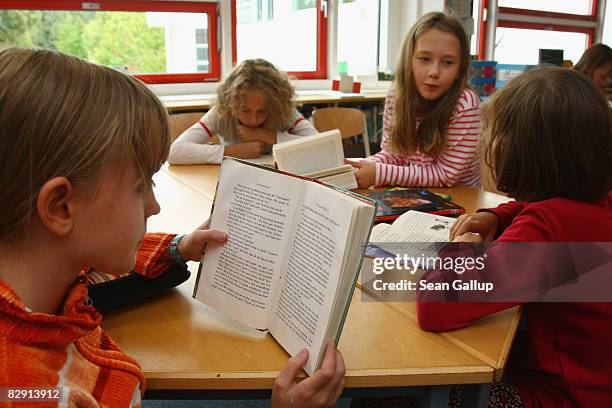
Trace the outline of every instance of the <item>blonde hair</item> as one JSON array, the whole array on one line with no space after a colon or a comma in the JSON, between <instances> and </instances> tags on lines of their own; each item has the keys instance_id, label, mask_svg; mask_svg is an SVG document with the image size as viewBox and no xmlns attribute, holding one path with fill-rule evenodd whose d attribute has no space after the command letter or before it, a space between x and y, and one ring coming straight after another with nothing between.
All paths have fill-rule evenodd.
<instances>
[{"instance_id":1,"label":"blonde hair","mask_svg":"<svg viewBox=\"0 0 612 408\"><path fill-rule=\"evenodd\" d=\"M51 178L61 176L68 178L74 185L95 188L103 171L110 166L127 167L132 161L146 182L160 167L168 153L170 143L167 113L155 95L139 81L106 67L92 64L80 59L50 50L18 48L0 50L0 238L17 235L21 238L26 234L35 211L37 197L41 187Z\"/></svg>"},{"instance_id":2,"label":"blonde hair","mask_svg":"<svg viewBox=\"0 0 612 408\"><path fill-rule=\"evenodd\" d=\"M286 74L264 59L248 59L236 66L224 81L217 89L217 101L216 105L221 119L226 125L233 124L240 111L243 93L250 90L260 90L265 96L269 115L263 125L267 129L275 131L286 130L290 127L295 104L294 99L295 93Z\"/></svg>"},{"instance_id":3,"label":"blonde hair","mask_svg":"<svg viewBox=\"0 0 612 408\"><path fill-rule=\"evenodd\" d=\"M498 189L519 200L526 201L538 201L554 197L562 197L587 201L595 201L605 196L612 187L612 112L604 96L592 81L580 73L569 69L556 67L546 67L529 71L512 80L503 88L496 91L482 107L481 143L486 165L490 168Z\"/></svg>"},{"instance_id":4,"label":"blonde hair","mask_svg":"<svg viewBox=\"0 0 612 408\"><path fill-rule=\"evenodd\" d=\"M461 23L457 18L441 12L431 12L425 14L418 19L404 39L397 68L394 87L395 99L395 106L389 146L392 153L407 155L413 154L417 149L424 153L433 155L438 154L444 150L448 123L461 93L467 86L467 78L470 59L468 38ZM418 107L423 105L425 101L418 93L412 68L416 40L424 33L431 29L435 29L452 34L457 37L460 43L461 59L457 78L450 88L440 99L432 110L423 117L417 130L416 116Z\"/></svg>"}]
</instances>

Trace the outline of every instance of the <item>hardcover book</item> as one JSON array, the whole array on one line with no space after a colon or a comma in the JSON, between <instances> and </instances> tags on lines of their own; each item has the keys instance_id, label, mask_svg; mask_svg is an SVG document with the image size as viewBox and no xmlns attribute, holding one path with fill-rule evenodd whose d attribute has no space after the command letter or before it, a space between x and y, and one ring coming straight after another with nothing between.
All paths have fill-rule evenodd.
<instances>
[{"instance_id":1,"label":"hardcover book","mask_svg":"<svg viewBox=\"0 0 612 408\"><path fill-rule=\"evenodd\" d=\"M333 130L283 143L274 145L273 152L278 169L299 175L314 178L329 184L349 190L358 187L352 166L345 163L341 135L338 129Z\"/></svg>"},{"instance_id":2,"label":"hardcover book","mask_svg":"<svg viewBox=\"0 0 612 408\"><path fill-rule=\"evenodd\" d=\"M309 352L309 359L303 369L310 375L322 364L326 343L330 340L338 341L348 309L376 212L376 202L359 195L306 178L226 157L222 162L210 227L227 232L229 240L223 245L208 245L202 259L194 291L194 297L234 319L256 328L266 330L293 356L305 347Z\"/></svg>"},{"instance_id":3,"label":"hardcover book","mask_svg":"<svg viewBox=\"0 0 612 408\"><path fill-rule=\"evenodd\" d=\"M454 216L466 213L464 208L426 189L414 188L410 189L381 191L368 191L360 193L374 200L378 203L378 209L376 215L377 222L394 220L404 213L411 210L440 215Z\"/></svg>"}]
</instances>

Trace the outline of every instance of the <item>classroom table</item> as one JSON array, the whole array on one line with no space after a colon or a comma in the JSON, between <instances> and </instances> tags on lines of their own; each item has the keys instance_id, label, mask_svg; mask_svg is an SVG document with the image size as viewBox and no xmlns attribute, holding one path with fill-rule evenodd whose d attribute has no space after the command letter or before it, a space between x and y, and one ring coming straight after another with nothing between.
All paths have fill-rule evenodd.
<instances>
[{"instance_id":1,"label":"classroom table","mask_svg":"<svg viewBox=\"0 0 612 408\"><path fill-rule=\"evenodd\" d=\"M364 91L359 94L342 94L341 92L320 90L316 91L298 91L296 100L299 104L312 105L336 105L339 103L378 103L383 101L387 94L388 90L380 90ZM214 103L216 99L216 94L197 94L193 95L175 95L161 96L160 99L170 113L175 113L189 111L201 111L208 110Z\"/></svg>"},{"instance_id":2,"label":"classroom table","mask_svg":"<svg viewBox=\"0 0 612 408\"><path fill-rule=\"evenodd\" d=\"M242 398L266 398L277 375L289 357L271 336L248 330L191 297L198 265L190 261L191 278L185 283L161 296L107 313L104 318L102 326L124 351L140 362L147 380L146 398L197 399ZM489 383L501 377L519 319L519 309L514 308L490 316L467 328L440 334L422 331L417 325L414 303L401 303L370 301L369 295L356 288L339 344L347 366L345 397L403 395L416 392L421 394L421 404L427 406L443 406L448 400L448 384L470 384L463 389L467 406L486 406ZM149 231L188 232L203 222L210 212L219 170L219 165L185 166L165 166L154 177L156 194L162 208L160 213L149 219ZM469 211L507 201L506 197L469 188L431 189L452 194L454 199Z\"/></svg>"}]
</instances>

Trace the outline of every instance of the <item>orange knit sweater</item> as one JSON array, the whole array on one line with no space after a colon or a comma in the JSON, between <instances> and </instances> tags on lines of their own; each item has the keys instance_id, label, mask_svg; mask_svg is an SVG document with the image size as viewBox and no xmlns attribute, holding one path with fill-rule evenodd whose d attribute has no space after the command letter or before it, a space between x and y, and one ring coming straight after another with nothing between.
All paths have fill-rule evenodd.
<instances>
[{"instance_id":1,"label":"orange knit sweater","mask_svg":"<svg viewBox=\"0 0 612 408\"><path fill-rule=\"evenodd\" d=\"M136 361L123 353L119 348L100 328L101 316L92 306L86 305L87 291L86 277L82 274L65 298L62 313L58 315L30 312L6 283L0 280L0 407L54 407L58 406L79 407L139 407L145 387L145 379L140 367ZM135 271L147 277L156 277L172 265L172 261L158 262L159 256L166 250L173 235L161 234L147 234L138 251ZM27 388L34 391L41 388L58 389L61 400L51 399L44 403L24 402L16 398L7 399L9 390Z\"/></svg>"}]
</instances>

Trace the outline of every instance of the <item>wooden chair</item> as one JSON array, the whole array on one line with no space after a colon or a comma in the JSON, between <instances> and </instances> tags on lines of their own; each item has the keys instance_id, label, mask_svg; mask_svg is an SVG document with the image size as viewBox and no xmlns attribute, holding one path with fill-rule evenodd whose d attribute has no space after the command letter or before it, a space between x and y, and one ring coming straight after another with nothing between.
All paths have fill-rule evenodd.
<instances>
[{"instance_id":1,"label":"wooden chair","mask_svg":"<svg viewBox=\"0 0 612 408\"><path fill-rule=\"evenodd\" d=\"M334 129L340 129L342 139L350 138L355 136L362 135L364 144L364 152L366 157L370 155L370 149L368 133L366 122L366 118L364 112L359 109L342 107L320 108L313 112L313 124L317 131L322 132Z\"/></svg>"},{"instance_id":2,"label":"wooden chair","mask_svg":"<svg viewBox=\"0 0 612 408\"><path fill-rule=\"evenodd\" d=\"M180 134L181 134L201 119L204 114L203 112L190 112L186 113L179 113L171 114L170 117L171 138L173 142ZM218 144L219 142L218 136L215 135L214 138L213 143Z\"/></svg>"}]
</instances>

